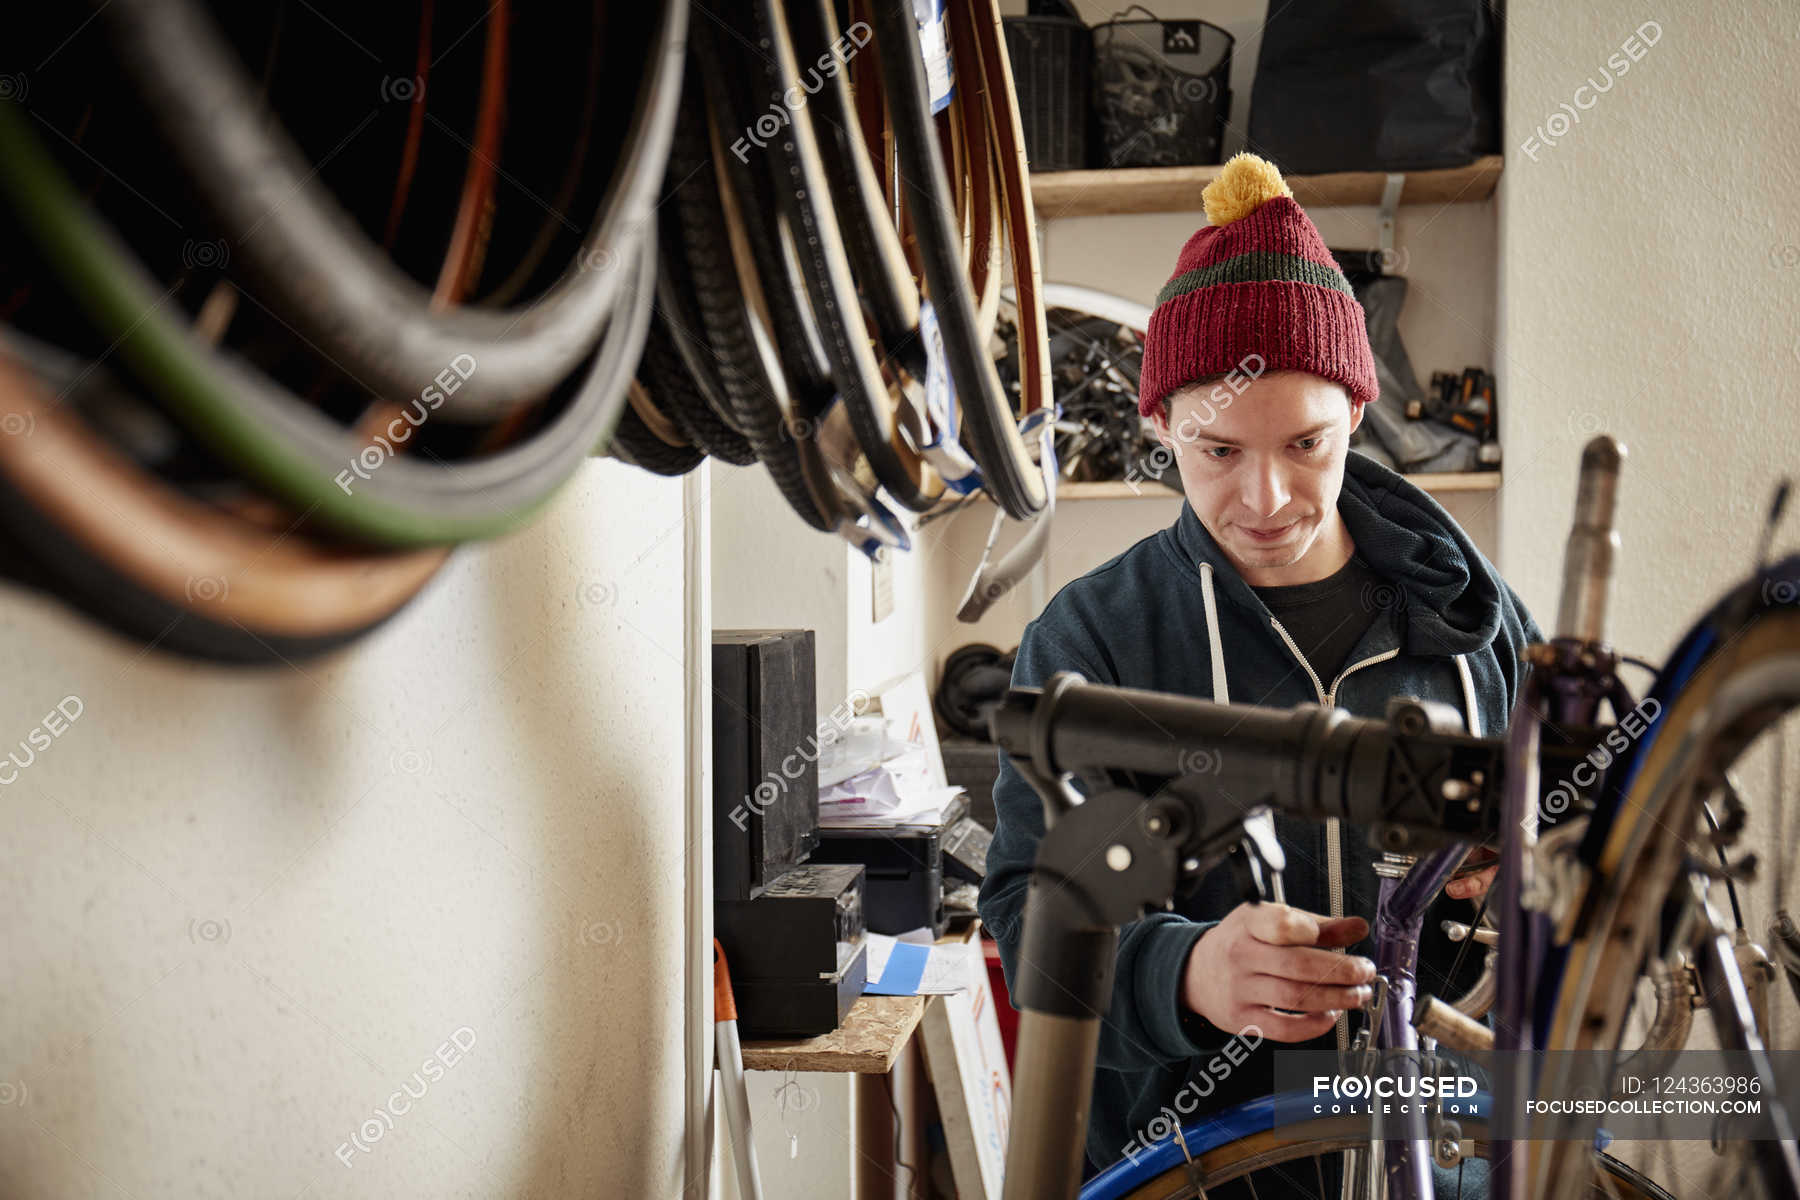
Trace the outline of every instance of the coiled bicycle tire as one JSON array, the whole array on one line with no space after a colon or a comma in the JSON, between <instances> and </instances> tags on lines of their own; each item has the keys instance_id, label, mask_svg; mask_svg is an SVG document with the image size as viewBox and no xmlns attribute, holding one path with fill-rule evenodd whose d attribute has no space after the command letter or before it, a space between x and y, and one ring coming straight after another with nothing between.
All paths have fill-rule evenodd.
<instances>
[{"instance_id":1,"label":"coiled bicycle tire","mask_svg":"<svg viewBox=\"0 0 1800 1200\"><path fill-rule=\"evenodd\" d=\"M695 447L732 465L749 465L756 461L757 453L745 436L727 424L714 410L673 346L670 334L662 319L654 317L645 347L641 369L647 385L658 399L658 407L673 420Z\"/></svg>"},{"instance_id":2,"label":"coiled bicycle tire","mask_svg":"<svg viewBox=\"0 0 1800 1200\"><path fill-rule=\"evenodd\" d=\"M0 440L0 535L9 574L47 590L125 636L186 657L241 665L299 661L339 648L380 626L413 600L450 557L449 548L394 552L331 546L298 531L285 532L185 496L86 429L67 409L83 407L85 395L120 391L107 370L10 331L0 341L0 418L24 431ZM133 514L129 525L118 521L120 511Z\"/></svg>"},{"instance_id":3,"label":"coiled bicycle tire","mask_svg":"<svg viewBox=\"0 0 1800 1200\"><path fill-rule=\"evenodd\" d=\"M686 474L700 465L707 457L705 453L691 446L675 446L658 437L638 414L632 404L628 404L621 414L610 444L612 454L623 461L659 475L676 476Z\"/></svg>"},{"instance_id":4,"label":"coiled bicycle tire","mask_svg":"<svg viewBox=\"0 0 1800 1200\"><path fill-rule=\"evenodd\" d=\"M910 207L928 290L938 314L948 366L956 387L967 448L981 466L986 490L1009 516L1024 521L1043 509L1048 500L1038 466L1032 461L1018 430L985 344L978 334L975 306L961 260L961 238L951 219L955 210L931 112L926 77L910 6L879 3L872 6L886 104L895 129L901 171L918 203Z\"/></svg>"},{"instance_id":5,"label":"coiled bicycle tire","mask_svg":"<svg viewBox=\"0 0 1800 1200\"><path fill-rule=\"evenodd\" d=\"M689 68L704 84L705 101L722 142L728 130L744 129L724 153L715 156L716 166L722 166L721 195L730 197L749 236L748 245L764 295L773 294L778 301L766 304L767 326L794 404L802 417L814 417L828 406L836 390L822 336L811 309L799 261L792 252L792 232L782 217L769 171L751 165L751 156L770 153L747 141L758 114L745 72L709 70L696 64L720 61L726 50L711 21L696 26Z\"/></svg>"},{"instance_id":6,"label":"coiled bicycle tire","mask_svg":"<svg viewBox=\"0 0 1800 1200\"><path fill-rule=\"evenodd\" d=\"M659 252L657 282L658 316L684 366L719 419L741 436L743 429L727 398L716 359L706 340L685 247L682 243L682 226L675 213L672 197L659 212L658 227Z\"/></svg>"},{"instance_id":7,"label":"coiled bicycle tire","mask_svg":"<svg viewBox=\"0 0 1800 1200\"><path fill-rule=\"evenodd\" d=\"M905 352L922 364L924 351L917 341L920 301L891 217L887 212L842 70L824 71L819 87L807 103L820 115L813 125L820 139L821 160L835 213L841 226L845 248L860 294L890 353ZM830 58L841 36L830 0L796 0L788 5L789 26L797 62L814 63Z\"/></svg>"},{"instance_id":8,"label":"coiled bicycle tire","mask_svg":"<svg viewBox=\"0 0 1800 1200\"><path fill-rule=\"evenodd\" d=\"M486 422L549 392L568 376L600 337L623 281L615 271L585 267L631 245L633 228L652 207L674 118L689 9L676 1L662 5L632 121L635 130L602 210L576 261L549 290L518 311L464 307L433 311L426 291L392 265L344 215L281 130L268 128L244 72L197 0L115 0L101 10L116 53L200 195L272 307L321 350L384 395L407 396L462 354L485 364L438 410L448 420Z\"/></svg>"},{"instance_id":9,"label":"coiled bicycle tire","mask_svg":"<svg viewBox=\"0 0 1800 1200\"><path fill-rule=\"evenodd\" d=\"M807 482L793 440L785 435L784 416L772 400L773 386L785 387L784 381L772 385L749 328L748 283L739 276L730 243L708 131L708 119L698 78L691 74L684 88L684 101L671 148L671 169L688 182L676 194L675 202L703 327L718 364L724 391L759 458L789 505L811 527L827 532L835 527L834 514L821 508Z\"/></svg>"},{"instance_id":10,"label":"coiled bicycle tire","mask_svg":"<svg viewBox=\"0 0 1800 1200\"><path fill-rule=\"evenodd\" d=\"M813 315L822 334L836 385L870 470L897 503L916 511L927 511L942 496L945 484L915 446L908 444L896 418L892 400L873 351L830 195L810 114L804 105L790 114L785 135L769 140L768 149L751 160L774 174L774 187L801 261ZM782 9L776 0L756 0L755 4L729 8L721 18L758 49L756 54L736 56L741 69L749 69L756 84L775 95L800 75Z\"/></svg>"},{"instance_id":11,"label":"coiled bicycle tire","mask_svg":"<svg viewBox=\"0 0 1800 1200\"><path fill-rule=\"evenodd\" d=\"M348 493L334 480L367 445L233 355L214 349L160 308L161 287L74 192L14 104L0 105L0 184L21 224L100 332L117 341L117 353L169 411L226 461L281 499L348 534L391 545L432 545L489 536L516 527L538 510L596 447L603 445L618 417L631 365L641 352L653 292L654 246L646 238L620 266L622 294L634 297L579 382L565 381L573 396L527 442L481 458L442 465L395 457Z\"/></svg>"}]
</instances>

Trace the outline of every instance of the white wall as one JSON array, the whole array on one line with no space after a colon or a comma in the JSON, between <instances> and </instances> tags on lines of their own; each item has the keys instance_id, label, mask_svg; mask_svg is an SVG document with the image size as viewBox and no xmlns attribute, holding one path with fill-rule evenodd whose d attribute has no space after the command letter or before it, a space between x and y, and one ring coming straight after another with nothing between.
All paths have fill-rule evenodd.
<instances>
[{"instance_id":1,"label":"white wall","mask_svg":"<svg viewBox=\"0 0 1800 1200\"><path fill-rule=\"evenodd\" d=\"M0 1098L0 1194L10 1198L254 1196L297 1197L677 1195L683 1179L687 725L684 617L695 528L682 483L599 460L523 533L459 552L424 595L387 627L330 660L248 674L176 662L103 634L54 603L7 587L0 595L0 745L22 737L64 695L81 696L83 716L0 796L0 979ZM348 1168L333 1153L454 1033L468 1050Z\"/></svg>"},{"instance_id":2,"label":"white wall","mask_svg":"<svg viewBox=\"0 0 1800 1200\"><path fill-rule=\"evenodd\" d=\"M713 629L808 628L815 630L815 676L819 711L826 714L847 692L849 645L845 634L850 545L840 538L816 532L791 510L765 469L759 465L739 467L713 462L712 525Z\"/></svg>"}]
</instances>

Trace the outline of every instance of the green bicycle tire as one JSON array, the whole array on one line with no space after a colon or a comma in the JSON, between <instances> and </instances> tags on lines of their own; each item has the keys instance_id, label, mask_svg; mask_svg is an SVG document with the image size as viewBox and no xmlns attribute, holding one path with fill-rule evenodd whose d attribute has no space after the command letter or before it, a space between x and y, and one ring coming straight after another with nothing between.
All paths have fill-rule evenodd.
<instances>
[{"instance_id":1,"label":"green bicycle tire","mask_svg":"<svg viewBox=\"0 0 1800 1200\"><path fill-rule=\"evenodd\" d=\"M77 195L15 105L0 105L0 191L10 200L21 223L95 325L117 341L119 356L181 422L217 453L274 495L349 536L395 547L437 545L490 537L520 526L542 508L590 454L603 451L624 402L625 388L648 326L654 267L654 239L641 237L633 276L621 286L636 295L617 328L608 330L575 398L530 441L477 460L441 466L395 457L348 491L335 480L367 444L266 380L253 369L199 341L175 316L165 312L155 283L107 225Z\"/></svg>"}]
</instances>

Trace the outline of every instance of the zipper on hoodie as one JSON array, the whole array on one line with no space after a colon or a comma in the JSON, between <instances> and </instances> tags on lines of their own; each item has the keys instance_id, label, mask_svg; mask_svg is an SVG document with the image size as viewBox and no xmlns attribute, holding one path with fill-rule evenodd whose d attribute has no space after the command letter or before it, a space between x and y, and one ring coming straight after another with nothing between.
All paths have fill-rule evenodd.
<instances>
[{"instance_id":1,"label":"zipper on hoodie","mask_svg":"<svg viewBox=\"0 0 1800 1200\"><path fill-rule=\"evenodd\" d=\"M1326 707L1334 707L1337 690L1347 676L1359 669L1396 657L1399 651L1397 647L1349 665L1336 677L1329 690L1324 687L1318 675L1278 619L1271 616L1270 623L1313 683L1320 703ZM1327 822L1327 861L1330 917L1343 917L1343 860L1341 823L1338 817L1328 817ZM1347 1052L1349 1043L1348 1012L1340 1012L1335 1026L1339 1052Z\"/></svg>"}]
</instances>

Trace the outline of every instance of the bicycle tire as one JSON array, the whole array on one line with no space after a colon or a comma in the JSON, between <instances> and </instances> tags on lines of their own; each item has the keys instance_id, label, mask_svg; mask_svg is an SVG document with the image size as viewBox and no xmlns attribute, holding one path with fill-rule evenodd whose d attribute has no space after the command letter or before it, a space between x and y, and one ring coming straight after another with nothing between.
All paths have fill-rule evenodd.
<instances>
[{"instance_id":1,"label":"bicycle tire","mask_svg":"<svg viewBox=\"0 0 1800 1200\"><path fill-rule=\"evenodd\" d=\"M599 106L601 64L604 58L603 25L597 6L588 7L588 48L583 60L581 92L582 99L572 138L565 150L559 146L557 155L562 161L561 174L532 239L516 259L508 275L487 292L477 294L477 303L486 308L506 307L531 284L565 226L561 215L569 210L577 196L593 148L595 124ZM542 129L532 129L530 134L522 134L520 138L535 149L546 143Z\"/></svg>"},{"instance_id":2,"label":"bicycle tire","mask_svg":"<svg viewBox=\"0 0 1800 1200\"><path fill-rule=\"evenodd\" d=\"M653 318L640 367L647 385L658 399L658 407L673 420L695 447L732 465L748 465L757 461L757 453L745 436L725 423L702 394L700 386L686 368L672 343L671 336L663 320Z\"/></svg>"},{"instance_id":3,"label":"bicycle tire","mask_svg":"<svg viewBox=\"0 0 1800 1200\"><path fill-rule=\"evenodd\" d=\"M611 453L622 461L659 475L676 476L685 474L699 466L708 456L690 445L682 446L672 444L656 434L637 411L638 399L634 396L621 413L610 444Z\"/></svg>"},{"instance_id":4,"label":"bicycle tire","mask_svg":"<svg viewBox=\"0 0 1800 1200\"><path fill-rule=\"evenodd\" d=\"M928 291L938 315L948 368L956 387L966 447L981 467L985 489L1010 517L1025 521L1043 509L1048 500L1038 468L1027 451L983 340L977 336L975 304L961 263L960 237L951 227L954 208L930 109L925 72L909 7L878 3L872 7L887 110L894 123L901 170L922 202L910 207Z\"/></svg>"},{"instance_id":5,"label":"bicycle tire","mask_svg":"<svg viewBox=\"0 0 1800 1200\"><path fill-rule=\"evenodd\" d=\"M557 387L600 339L622 282L615 271L583 269L632 244L634 230L652 209L675 115L689 8L684 4L664 3L631 121L635 133L577 261L550 289L519 309L456 308L434 311L424 290L381 255L316 181L283 131L266 127L243 71L197 0L118 0L101 11L118 58L197 191L268 303L313 344L382 394L406 396L462 354L484 364L439 410L448 420L484 423Z\"/></svg>"},{"instance_id":6,"label":"bicycle tire","mask_svg":"<svg viewBox=\"0 0 1800 1200\"><path fill-rule=\"evenodd\" d=\"M681 240L681 222L663 210L658 218L659 259L656 285L660 319L667 329L671 343L684 366L719 419L740 435L744 432L737 415L733 412L720 375L717 360L707 343L686 249Z\"/></svg>"},{"instance_id":7,"label":"bicycle tire","mask_svg":"<svg viewBox=\"0 0 1800 1200\"><path fill-rule=\"evenodd\" d=\"M832 529L863 553L873 556L881 547L911 548L905 527L880 498L865 456L858 444L843 401L834 395L824 408L805 416L806 406L790 396L785 369L768 334L767 306L749 244L755 237L744 225L729 188L717 192L724 212L727 238L744 302L736 308L750 341L741 358L758 394L768 396L772 413L780 420L775 451L794 454L801 477L820 513L833 523ZM722 148L715 138L713 149L715 164L723 160ZM726 355L735 361L738 353L727 347Z\"/></svg>"},{"instance_id":8,"label":"bicycle tire","mask_svg":"<svg viewBox=\"0 0 1800 1200\"><path fill-rule=\"evenodd\" d=\"M885 211L880 189L842 70L829 71L809 101L821 117L813 126L821 141L821 163L851 269L876 330L891 354L897 353L908 338L916 341L920 311L919 297L891 217ZM829 56L840 37L832 0L793 0L788 6L790 34L798 62L819 62Z\"/></svg>"},{"instance_id":9,"label":"bicycle tire","mask_svg":"<svg viewBox=\"0 0 1800 1200\"><path fill-rule=\"evenodd\" d=\"M73 191L14 105L0 105L0 184L22 224L95 327L116 341L121 359L161 402L211 449L269 492L346 534L395 546L443 544L490 536L516 527L532 516L611 433L648 324L655 246L646 240L619 269L632 277L623 293L637 298L608 334L581 382L570 381L574 397L528 441L490 456L441 466L396 457L351 494L334 479L366 445L237 358L198 341L190 330L158 311L160 287Z\"/></svg>"},{"instance_id":10,"label":"bicycle tire","mask_svg":"<svg viewBox=\"0 0 1800 1200\"><path fill-rule=\"evenodd\" d=\"M963 145L980 149L968 151L964 192L969 213L964 240L964 260L972 294L976 297L976 330L984 345L993 335L998 315L1006 225L1001 182L995 158L996 149L991 136L997 123L993 122L985 66L974 86L958 87L953 94L951 108ZM949 20L953 56L959 61L982 63L981 56L961 13Z\"/></svg>"},{"instance_id":11,"label":"bicycle tire","mask_svg":"<svg viewBox=\"0 0 1800 1200\"><path fill-rule=\"evenodd\" d=\"M828 532L836 526L836 508L810 484L785 416L775 397L787 390L782 363L759 353L751 327L750 298L760 285L741 270L732 248L730 226L733 220L721 192L706 111L695 79L692 102L685 105L670 156L681 160L690 184L678 195L676 203L702 324L729 401L762 464L789 507L810 527Z\"/></svg>"},{"instance_id":12,"label":"bicycle tire","mask_svg":"<svg viewBox=\"0 0 1800 1200\"><path fill-rule=\"evenodd\" d=\"M33 568L18 573L115 632L189 658L238 665L292 663L336 650L384 624L414 599L445 564L452 549L377 551L323 544L300 532L285 532L183 495L92 434L54 400L55 393L108 389L111 376L44 345L32 347L14 333L0 349L0 407L8 424L29 431L22 436L0 437L0 535L11 547L4 559L29 558ZM118 522L119 511L133 514L129 528Z\"/></svg>"},{"instance_id":13,"label":"bicycle tire","mask_svg":"<svg viewBox=\"0 0 1800 1200\"><path fill-rule=\"evenodd\" d=\"M493 229L494 183L498 168L509 66L506 50L511 9L510 0L496 0L484 19L486 34L474 129L457 200L455 215L431 296L433 309L460 303L478 276ZM379 427L404 414L400 405L377 397L366 406L354 429L365 439L375 436ZM410 439L395 444L395 454L405 453L412 443ZM490 436L506 437L506 427L490 431ZM390 207L390 224L398 213Z\"/></svg>"},{"instance_id":14,"label":"bicycle tire","mask_svg":"<svg viewBox=\"0 0 1800 1200\"><path fill-rule=\"evenodd\" d=\"M874 477L900 505L921 513L933 507L944 492L944 483L915 447L908 444L895 414L894 403L875 356L825 178L820 149L807 108L792 112L787 134L769 141L770 152L756 158L775 172L774 190L793 236L814 317L823 336L837 389ZM743 26L744 15L733 7L721 19L740 23L733 27L761 52L742 57L767 87L780 91L800 75L782 6L774 0L758 0L748 6L748 28Z\"/></svg>"},{"instance_id":15,"label":"bicycle tire","mask_svg":"<svg viewBox=\"0 0 1800 1200\"><path fill-rule=\"evenodd\" d=\"M764 294L775 293L783 302L763 305L761 309L796 408L803 417L814 417L829 405L836 390L822 336L814 317L799 263L791 248L792 234L781 213L769 171L753 168L739 138L727 154L714 154L721 200L735 206L744 227L751 232L747 242ZM743 71L696 71L703 83L711 128L721 131L754 121L754 106ZM692 49L701 61L719 61L724 52L710 23L698 27Z\"/></svg>"},{"instance_id":16,"label":"bicycle tire","mask_svg":"<svg viewBox=\"0 0 1800 1200\"><path fill-rule=\"evenodd\" d=\"M1252 1133L1203 1150L1197 1155L1201 1186L1215 1192L1255 1172L1292 1164L1299 1160L1368 1146L1370 1126L1368 1120L1352 1117L1324 1117ZM1115 1186L1128 1172L1112 1168L1088 1182L1080 1194L1082 1200L1193 1200L1198 1194L1173 1138L1133 1157L1153 1170L1173 1155L1175 1166L1133 1185ZM1675 1200L1671 1194L1645 1175L1610 1155L1596 1154L1610 1188L1601 1184L1597 1176L1588 1193L1594 1200ZM1464 1138L1474 1142L1474 1158L1489 1159L1492 1149L1484 1121L1458 1117ZM1207 1125L1183 1131L1190 1148L1207 1145ZM1236 1189L1217 1200L1234 1200L1244 1189ZM1304 1194L1290 1190L1270 1193L1286 1197ZM1229 1111L1213 1120L1228 1120ZM1294 1181L1282 1175L1291 1190Z\"/></svg>"}]
</instances>

